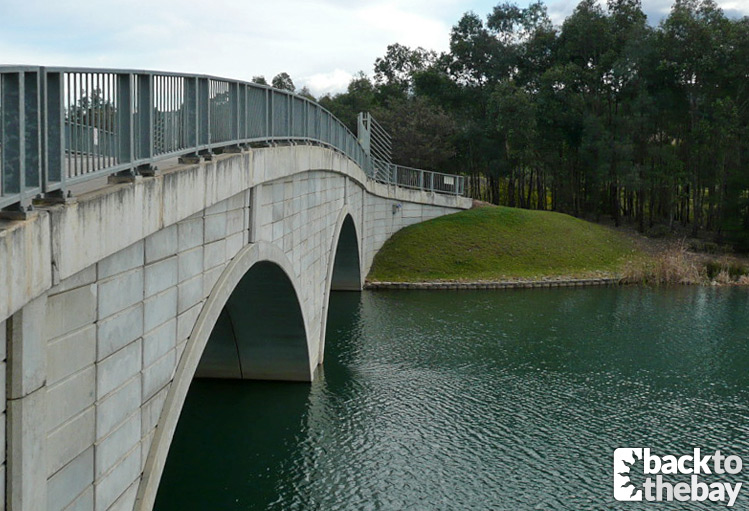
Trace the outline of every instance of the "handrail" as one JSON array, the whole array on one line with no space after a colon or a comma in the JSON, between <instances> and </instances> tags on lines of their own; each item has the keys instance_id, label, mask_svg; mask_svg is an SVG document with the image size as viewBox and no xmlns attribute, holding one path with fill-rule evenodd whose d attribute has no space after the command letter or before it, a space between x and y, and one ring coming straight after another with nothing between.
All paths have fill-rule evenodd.
<instances>
[{"instance_id":1,"label":"handrail","mask_svg":"<svg viewBox=\"0 0 749 511\"><path fill-rule=\"evenodd\" d=\"M305 97L259 84L210 76L138 70L20 66L0 66L0 209L26 210L35 196L64 196L73 184L106 175L145 173L157 163L169 158L212 154L216 150L253 143L294 142L325 145L344 154L358 164L371 178L380 180L371 155L348 128L323 107ZM427 186L423 176L440 175L421 170L421 189L442 193L462 193L462 178L455 176L455 190L443 190L443 186ZM383 182L414 188L412 181L387 180ZM434 185L434 177L427 180Z\"/></svg>"},{"instance_id":2,"label":"handrail","mask_svg":"<svg viewBox=\"0 0 749 511\"><path fill-rule=\"evenodd\" d=\"M461 195L465 195L465 176L448 174L409 167L387 162L376 158L372 158L372 166L374 170L373 178L377 181L405 188L418 189L434 193Z\"/></svg>"}]
</instances>

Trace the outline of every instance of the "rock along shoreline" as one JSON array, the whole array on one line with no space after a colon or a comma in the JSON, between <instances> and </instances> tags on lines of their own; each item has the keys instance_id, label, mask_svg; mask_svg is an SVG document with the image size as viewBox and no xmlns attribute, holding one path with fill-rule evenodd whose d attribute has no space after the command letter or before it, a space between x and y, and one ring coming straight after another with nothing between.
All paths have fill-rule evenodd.
<instances>
[{"instance_id":1,"label":"rock along shoreline","mask_svg":"<svg viewBox=\"0 0 749 511\"><path fill-rule=\"evenodd\" d=\"M608 286L621 285L621 278L589 278L587 279L541 280L515 281L495 281L453 282L445 281L423 282L365 282L364 289L373 290L450 290L505 289L549 288L564 287Z\"/></svg>"}]
</instances>

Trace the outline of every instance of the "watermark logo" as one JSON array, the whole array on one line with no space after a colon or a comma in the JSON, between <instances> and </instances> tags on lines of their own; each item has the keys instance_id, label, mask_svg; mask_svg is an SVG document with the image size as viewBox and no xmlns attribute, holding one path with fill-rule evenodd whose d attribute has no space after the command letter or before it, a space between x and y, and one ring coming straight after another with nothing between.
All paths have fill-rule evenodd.
<instances>
[{"instance_id":1,"label":"watermark logo","mask_svg":"<svg viewBox=\"0 0 749 511\"><path fill-rule=\"evenodd\" d=\"M654 453L648 448L619 448L614 451L614 498L619 501L647 501L651 502L672 501L707 501L723 503L729 507L733 506L743 483L730 481L731 476L735 476L741 472L743 465L741 457L735 455L727 456L718 451L703 453L698 447L689 455L676 456L668 454L660 456Z\"/></svg>"}]
</instances>

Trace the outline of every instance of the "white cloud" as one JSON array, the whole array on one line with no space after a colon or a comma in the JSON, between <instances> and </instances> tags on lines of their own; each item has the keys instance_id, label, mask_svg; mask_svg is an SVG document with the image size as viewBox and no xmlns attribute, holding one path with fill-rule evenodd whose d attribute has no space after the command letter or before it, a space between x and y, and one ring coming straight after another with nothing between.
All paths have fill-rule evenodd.
<instances>
[{"instance_id":1,"label":"white cloud","mask_svg":"<svg viewBox=\"0 0 749 511\"><path fill-rule=\"evenodd\" d=\"M307 77L303 77L301 82L309 87L310 91L316 98L326 94L339 92L346 89L353 76L352 74L341 69L335 69L334 71L326 73L318 73Z\"/></svg>"},{"instance_id":2,"label":"white cloud","mask_svg":"<svg viewBox=\"0 0 749 511\"><path fill-rule=\"evenodd\" d=\"M263 74L269 80L278 72L288 72L298 87L307 85L316 95L344 90L351 76L362 70L371 75L374 60L385 53L387 45L395 42L439 51L448 49L450 29L465 11L473 10L481 16L487 15L500 0L278 0L272 2L249 0L109 0L105 3L88 0L57 2L50 0L1 0L0 7L3 29L0 33L0 63L17 63L56 66L106 67L162 70L209 74L241 79ZM577 0L548 0L549 11L555 22L561 22L575 7ZM671 0L644 0L645 10L650 16L668 12ZM733 11L749 14L749 0L723 0L722 6ZM523 5L530 0L518 0Z\"/></svg>"}]
</instances>

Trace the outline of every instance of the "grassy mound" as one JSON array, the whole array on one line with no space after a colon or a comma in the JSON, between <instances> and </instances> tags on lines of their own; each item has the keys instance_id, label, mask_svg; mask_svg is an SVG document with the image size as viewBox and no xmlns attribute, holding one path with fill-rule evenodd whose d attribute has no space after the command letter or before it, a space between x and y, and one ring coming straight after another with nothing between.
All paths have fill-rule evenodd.
<instances>
[{"instance_id":1,"label":"grassy mound","mask_svg":"<svg viewBox=\"0 0 749 511\"><path fill-rule=\"evenodd\" d=\"M437 280L485 280L528 279L546 277L583 277L618 273L628 259L639 257L639 253L630 239L612 229L563 214L503 207L486 207L456 213L404 228L387 241L375 258L369 279L375 281L415 282Z\"/></svg>"}]
</instances>

